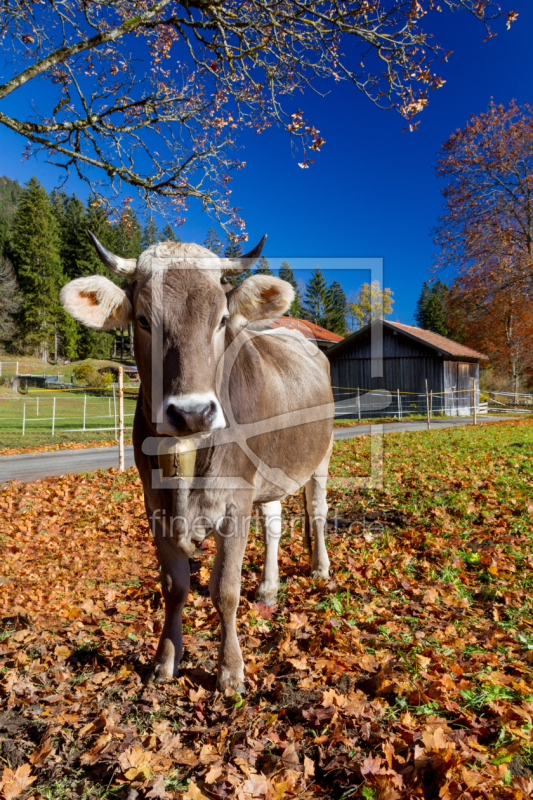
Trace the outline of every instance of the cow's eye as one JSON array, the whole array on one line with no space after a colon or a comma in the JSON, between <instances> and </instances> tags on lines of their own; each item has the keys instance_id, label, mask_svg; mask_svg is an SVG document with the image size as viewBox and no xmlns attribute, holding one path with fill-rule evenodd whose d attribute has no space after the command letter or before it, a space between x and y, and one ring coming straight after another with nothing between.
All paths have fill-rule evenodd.
<instances>
[{"instance_id":1,"label":"cow's eye","mask_svg":"<svg viewBox=\"0 0 533 800\"><path fill-rule=\"evenodd\" d=\"M220 322L217 329L219 331L223 329L226 325L229 319L229 315L228 317L227 315L223 317Z\"/></svg>"},{"instance_id":2,"label":"cow's eye","mask_svg":"<svg viewBox=\"0 0 533 800\"><path fill-rule=\"evenodd\" d=\"M150 330L150 325L147 319L144 315L144 314L141 313L137 315L137 321L139 325L140 328L144 330Z\"/></svg>"}]
</instances>

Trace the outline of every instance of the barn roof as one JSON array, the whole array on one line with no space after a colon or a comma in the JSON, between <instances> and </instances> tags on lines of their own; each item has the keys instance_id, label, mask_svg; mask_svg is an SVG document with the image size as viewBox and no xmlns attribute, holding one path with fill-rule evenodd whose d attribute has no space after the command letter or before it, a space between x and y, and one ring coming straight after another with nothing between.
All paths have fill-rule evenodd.
<instances>
[{"instance_id":1,"label":"barn roof","mask_svg":"<svg viewBox=\"0 0 533 800\"><path fill-rule=\"evenodd\" d=\"M311 340L333 344L343 341L343 337L325 329L309 321L285 316L272 320L268 323L268 327L276 329L281 327L298 330L307 338Z\"/></svg>"},{"instance_id":2,"label":"barn roof","mask_svg":"<svg viewBox=\"0 0 533 800\"><path fill-rule=\"evenodd\" d=\"M488 357L472 349L458 343L448 338L424 329L388 320L381 320L384 326L401 332L407 336L424 344L434 349L443 355L447 355L455 357L479 360L488 358ZM344 344L353 340L371 327L370 323L344 339L339 343L330 347L327 352L328 356L340 350Z\"/></svg>"}]
</instances>

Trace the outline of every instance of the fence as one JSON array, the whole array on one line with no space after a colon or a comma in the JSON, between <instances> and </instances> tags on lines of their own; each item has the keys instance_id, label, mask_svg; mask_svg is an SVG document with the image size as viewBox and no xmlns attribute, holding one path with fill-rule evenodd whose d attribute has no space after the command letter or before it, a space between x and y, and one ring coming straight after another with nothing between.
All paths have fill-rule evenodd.
<instances>
[{"instance_id":1,"label":"fence","mask_svg":"<svg viewBox=\"0 0 533 800\"><path fill-rule=\"evenodd\" d=\"M113 431L116 439L119 431L119 410L118 393L114 386L109 397L98 397L86 394L62 394L58 396L57 392L53 395L42 393L27 396L23 399L0 399L0 432L20 432L22 437L31 432L49 432L53 436L60 433ZM128 397L124 397L124 416L125 420L134 416L135 399Z\"/></svg>"},{"instance_id":2,"label":"fence","mask_svg":"<svg viewBox=\"0 0 533 800\"><path fill-rule=\"evenodd\" d=\"M491 391L486 393L490 398L490 402L494 405L503 406L501 407L519 409L523 407L527 408L533 406L533 394L522 393L518 392L495 392Z\"/></svg>"},{"instance_id":3,"label":"fence","mask_svg":"<svg viewBox=\"0 0 533 800\"><path fill-rule=\"evenodd\" d=\"M394 417L399 420L414 415L424 415L429 419L433 416L466 416L489 413L489 401L481 398L485 393L480 392L476 385L472 385L472 389L450 390L443 392L427 392L415 393L403 392L398 389L394 391L384 390L366 390L359 388L333 386L335 405L335 417L367 419L379 417Z\"/></svg>"}]
</instances>

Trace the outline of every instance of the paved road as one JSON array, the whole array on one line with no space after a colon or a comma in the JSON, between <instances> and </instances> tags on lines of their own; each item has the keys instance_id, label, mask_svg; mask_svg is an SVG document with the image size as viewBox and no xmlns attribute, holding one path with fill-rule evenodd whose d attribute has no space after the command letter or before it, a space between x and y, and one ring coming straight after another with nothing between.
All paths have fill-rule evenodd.
<instances>
[{"instance_id":1,"label":"paved road","mask_svg":"<svg viewBox=\"0 0 533 800\"><path fill-rule=\"evenodd\" d=\"M118 447L103 447L71 450L0 457L0 484L13 479L28 482L48 476L56 476L66 474L89 472L118 466ZM387 423L382 426L385 433L404 431L427 430L427 423L422 421ZM335 440L368 435L375 426L369 424L347 428L340 428L335 431ZM436 429L471 424L471 420L460 418L452 418L444 420L432 420L432 429ZM134 465L133 446L125 446L125 464L126 468ZM483 417L483 423L498 421L505 417Z\"/></svg>"}]
</instances>

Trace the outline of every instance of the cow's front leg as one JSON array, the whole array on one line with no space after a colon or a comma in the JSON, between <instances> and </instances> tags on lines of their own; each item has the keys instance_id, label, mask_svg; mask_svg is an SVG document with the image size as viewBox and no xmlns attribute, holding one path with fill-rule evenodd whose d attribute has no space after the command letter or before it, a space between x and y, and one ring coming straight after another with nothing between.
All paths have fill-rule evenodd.
<instances>
[{"instance_id":1,"label":"cow's front leg","mask_svg":"<svg viewBox=\"0 0 533 800\"><path fill-rule=\"evenodd\" d=\"M190 572L188 555L171 539L156 537L156 543L161 570L161 585L165 608L165 618L163 628L149 678L160 680L177 676L183 651L182 636L182 612L189 592Z\"/></svg>"},{"instance_id":2,"label":"cow's front leg","mask_svg":"<svg viewBox=\"0 0 533 800\"><path fill-rule=\"evenodd\" d=\"M236 692L244 692L244 665L241 651L237 636L236 616L240 598L242 564L247 541L250 516L238 514L230 510L215 531L215 537L217 552L210 580L210 592L213 603L219 615L221 626L221 641L218 660L217 689L224 692L229 686Z\"/></svg>"},{"instance_id":3,"label":"cow's front leg","mask_svg":"<svg viewBox=\"0 0 533 800\"><path fill-rule=\"evenodd\" d=\"M279 586L278 551L281 534L282 522L281 517L282 509L280 500L262 504L261 509L262 516L261 520L265 550L263 571L260 582L255 595L257 601L270 605L276 605Z\"/></svg>"}]
</instances>

